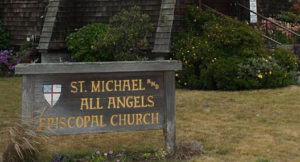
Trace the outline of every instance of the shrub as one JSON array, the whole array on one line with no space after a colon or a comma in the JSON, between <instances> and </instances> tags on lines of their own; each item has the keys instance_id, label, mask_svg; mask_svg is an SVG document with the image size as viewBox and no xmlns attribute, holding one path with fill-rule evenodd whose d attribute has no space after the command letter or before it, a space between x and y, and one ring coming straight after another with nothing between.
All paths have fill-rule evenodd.
<instances>
[{"instance_id":1,"label":"shrub","mask_svg":"<svg viewBox=\"0 0 300 162\"><path fill-rule=\"evenodd\" d=\"M203 87L204 89L217 90L215 89L222 90L233 90L240 89L241 85L240 84L248 84L246 83L240 83L243 81L242 80L238 78L237 72L238 68L237 67L238 63L240 63L240 59L236 58L230 58L228 59L220 59L215 61L210 64L208 64L207 68L203 68L201 71L199 80L200 79L201 79L203 83Z\"/></svg>"},{"instance_id":2,"label":"shrub","mask_svg":"<svg viewBox=\"0 0 300 162\"><path fill-rule=\"evenodd\" d=\"M10 43L10 37L8 33L4 28L1 21L0 22L0 50L10 49L11 48Z\"/></svg>"},{"instance_id":3,"label":"shrub","mask_svg":"<svg viewBox=\"0 0 300 162\"><path fill-rule=\"evenodd\" d=\"M139 7L134 7L129 10L123 10L112 18L112 23L113 24L109 25L98 23L88 25L71 34L67 38L67 44L69 49L73 54L73 58L77 61L81 61L85 62L88 61L92 62L97 61L122 61L141 60L144 56L145 52L149 47L149 43L148 39L150 35L154 25L150 22L150 17L146 14L142 14Z\"/></svg>"},{"instance_id":4,"label":"shrub","mask_svg":"<svg viewBox=\"0 0 300 162\"><path fill-rule=\"evenodd\" d=\"M133 60L141 60L145 56L146 52L145 50L149 49L149 40L148 40L151 35L153 28L153 24L151 23L149 15L142 13L140 7L135 6L127 10L123 10L113 17L111 22L114 28L113 33L111 31L112 37L116 38L116 44L115 48L116 50L114 54L114 59L118 61Z\"/></svg>"},{"instance_id":5,"label":"shrub","mask_svg":"<svg viewBox=\"0 0 300 162\"><path fill-rule=\"evenodd\" d=\"M246 24L229 18L216 18L210 11L204 13L201 9L191 6L188 11L192 13L187 13L187 21L189 19L188 30L180 32L174 40L172 44L172 49L174 53L174 58L183 61L183 71L176 73L178 86L191 89L236 90L247 89L268 88L279 87L287 85L291 83L295 80L295 72L297 67L296 58L290 53L284 50L278 49L271 51L264 47L264 41L260 32ZM204 24L199 31L198 24ZM205 19L208 17L212 17L212 19ZM194 15L195 13L201 15ZM191 30L189 28L196 28ZM212 14L212 16L207 15Z\"/></svg>"},{"instance_id":6,"label":"shrub","mask_svg":"<svg viewBox=\"0 0 300 162\"><path fill-rule=\"evenodd\" d=\"M185 22L187 31L189 31L202 32L203 28L203 26L206 22L216 20L217 18L213 11L209 10L205 12L201 12L203 11L197 6L198 7L192 6L191 6L187 8L187 10L185 18Z\"/></svg>"},{"instance_id":7,"label":"shrub","mask_svg":"<svg viewBox=\"0 0 300 162\"><path fill-rule=\"evenodd\" d=\"M251 80L252 82L256 82L257 84L253 86L243 88L243 89L258 88L272 88L285 86L292 83L291 82L295 79L295 73L292 71L287 70L287 69L280 65L276 59L270 56L266 58L261 57L259 58L250 58L245 61L245 63L240 63L238 66L238 76L240 79Z\"/></svg>"},{"instance_id":8,"label":"shrub","mask_svg":"<svg viewBox=\"0 0 300 162\"><path fill-rule=\"evenodd\" d=\"M277 14L277 19L285 22L296 23L300 23L300 15L298 14L296 14L292 12L284 11L285 12L281 12L278 16Z\"/></svg>"},{"instance_id":9,"label":"shrub","mask_svg":"<svg viewBox=\"0 0 300 162\"><path fill-rule=\"evenodd\" d=\"M230 57L233 56L247 57L251 57L263 48L264 43L264 39L259 31L252 28L246 24L230 18L219 18L214 21L209 21L203 25L204 30L202 34L204 38L210 45L212 45L216 52L220 55L219 53L222 53L222 55Z\"/></svg>"},{"instance_id":10,"label":"shrub","mask_svg":"<svg viewBox=\"0 0 300 162\"><path fill-rule=\"evenodd\" d=\"M298 59L295 55L288 51L283 49L278 48L273 51L272 50L270 56L277 60L278 64L282 67L286 69L288 71L296 71L298 67L297 61Z\"/></svg>"},{"instance_id":11,"label":"shrub","mask_svg":"<svg viewBox=\"0 0 300 162\"><path fill-rule=\"evenodd\" d=\"M68 48L73 54L72 57L77 61L87 62L102 61L111 61L113 58L110 51L109 52L110 47L110 43L107 43L107 38L109 27L109 26L104 24L98 23L94 23L96 24L91 24L79 29L75 32L70 34L67 38L67 42ZM97 40L98 38L102 38L103 42L104 40L103 45L97 47Z\"/></svg>"},{"instance_id":12,"label":"shrub","mask_svg":"<svg viewBox=\"0 0 300 162\"><path fill-rule=\"evenodd\" d=\"M15 66L20 63L21 59L21 57L13 53L12 51L4 50L5 51L0 51L0 76L10 76L14 74Z\"/></svg>"}]
</instances>

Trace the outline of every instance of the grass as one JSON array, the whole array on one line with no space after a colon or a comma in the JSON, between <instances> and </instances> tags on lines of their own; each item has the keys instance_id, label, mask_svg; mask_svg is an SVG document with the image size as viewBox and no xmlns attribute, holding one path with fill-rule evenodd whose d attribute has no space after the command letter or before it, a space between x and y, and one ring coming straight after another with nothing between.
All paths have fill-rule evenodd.
<instances>
[{"instance_id":1,"label":"grass","mask_svg":"<svg viewBox=\"0 0 300 162\"><path fill-rule=\"evenodd\" d=\"M176 121L177 139L183 141L198 141L203 142L205 153L202 157L193 157L192 161L251 161L255 162L300 161L300 86L289 86L289 87L271 90L240 91L236 92L204 91L176 90ZM49 159L56 153L62 153L85 154L93 152L96 148L106 149L125 148L142 150L148 147L152 148L156 146L163 147L163 132L159 130L157 131L129 132L83 135L69 135L53 137L45 144L40 159ZM18 120L21 112L21 78L0 78L0 132L14 121ZM5 148L6 137L0 134L0 157Z\"/></svg>"}]
</instances>

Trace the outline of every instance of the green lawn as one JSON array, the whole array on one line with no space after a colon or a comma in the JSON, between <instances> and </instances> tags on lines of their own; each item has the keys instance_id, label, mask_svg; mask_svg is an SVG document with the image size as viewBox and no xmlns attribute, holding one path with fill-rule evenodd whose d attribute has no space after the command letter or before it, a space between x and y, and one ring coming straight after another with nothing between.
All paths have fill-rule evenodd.
<instances>
[{"instance_id":1,"label":"green lawn","mask_svg":"<svg viewBox=\"0 0 300 162\"><path fill-rule=\"evenodd\" d=\"M177 139L181 141L199 141L203 143L205 151L204 155L200 157L195 157L190 160L197 161L251 161L255 162L272 161L300 161L300 86L289 86L289 87L271 90L263 90L232 92L202 91L176 90L176 103L177 109L176 113L177 135ZM143 149L147 147L163 146L163 140L162 131L145 131L141 132L111 133L87 135L68 135L55 137L51 137L48 142L44 144L41 157L42 159L46 159L59 152L65 152L82 153L91 152L98 148L106 149L117 148ZM13 122L20 119L21 105L21 78L0 78L0 132ZM0 134L0 157L4 150L6 136Z\"/></svg>"}]
</instances>

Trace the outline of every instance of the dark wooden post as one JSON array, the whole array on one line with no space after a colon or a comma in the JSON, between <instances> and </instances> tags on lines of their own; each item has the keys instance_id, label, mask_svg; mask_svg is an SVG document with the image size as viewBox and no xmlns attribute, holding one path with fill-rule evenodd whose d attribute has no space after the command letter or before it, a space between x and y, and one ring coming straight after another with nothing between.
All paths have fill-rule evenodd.
<instances>
[{"instance_id":1,"label":"dark wooden post","mask_svg":"<svg viewBox=\"0 0 300 162\"><path fill-rule=\"evenodd\" d=\"M201 9L202 7L202 0L198 0L198 4Z\"/></svg>"},{"instance_id":2,"label":"dark wooden post","mask_svg":"<svg viewBox=\"0 0 300 162\"><path fill-rule=\"evenodd\" d=\"M176 140L175 113L175 80L174 71L168 71L164 73L165 83L166 87L165 92L166 103L164 129L165 142L165 146L166 150L170 156L173 156L175 152L176 144Z\"/></svg>"}]
</instances>

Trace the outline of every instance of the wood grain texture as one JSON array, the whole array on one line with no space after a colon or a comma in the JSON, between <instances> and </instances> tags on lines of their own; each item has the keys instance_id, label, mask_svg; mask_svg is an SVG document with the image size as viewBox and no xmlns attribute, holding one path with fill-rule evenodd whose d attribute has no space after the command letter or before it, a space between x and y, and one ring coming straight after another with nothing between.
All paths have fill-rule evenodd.
<instances>
[{"instance_id":1,"label":"wood grain texture","mask_svg":"<svg viewBox=\"0 0 300 162\"><path fill-rule=\"evenodd\" d=\"M107 132L140 131L144 130L163 129L165 138L165 146L169 155L174 155L175 151L176 132L175 119L175 70L181 70L181 63L177 61L165 61L128 62L78 63L54 63L18 65L17 70L18 74L23 74L23 91L22 114L23 121L33 120L35 125L50 135L75 134ZM133 88L129 88L129 82ZM124 85L128 85L126 89ZM61 88L54 88L56 86Z\"/></svg>"},{"instance_id":2,"label":"wood grain texture","mask_svg":"<svg viewBox=\"0 0 300 162\"><path fill-rule=\"evenodd\" d=\"M65 117L65 118L81 116L103 115L103 122L107 126L101 127L90 127L90 126L79 128L56 128L56 123L51 125L51 129L48 133L53 135L68 134L94 133L99 132L114 132L138 130L143 130L162 129L164 120L165 97L164 93L165 85L163 77L164 77L163 72L137 72L133 73L105 73L83 74L65 74L43 75L36 75L34 82L34 95L35 101L32 102L34 109L29 109L25 111L43 112L42 118L46 118L44 123L46 123L47 118ZM141 80L145 90L129 91L119 91L91 92L92 87L91 84L92 81L104 81L106 82L110 80L133 80L136 79ZM119 108L108 107L109 103L109 97L127 97L129 96L138 96L140 100L142 95L145 99L139 101L138 105L141 107L132 108L134 107L128 107L128 103L125 107L120 106ZM56 104L52 108L47 102L44 97L43 85L53 85L58 84L62 86L60 97ZM81 98L93 99L93 105L96 106L96 98L100 98L99 103L104 108L96 110L85 110L86 107L81 110ZM145 114L150 113L159 114L158 118L159 118L158 122L151 123L151 115L149 115L145 118L149 124L141 123L137 123L137 121L133 116L137 114ZM117 125L115 126L111 124L111 119L112 115L122 115L122 119L124 114L131 114L131 121L135 121L133 125L124 124L124 121L117 116L113 118L113 122L119 124L121 119L121 125ZM73 81L84 81L83 92L71 93L72 88L69 84ZM147 105L147 96L153 96L154 107L142 107L143 104ZM159 89L155 89L152 85L147 83L149 79L159 85ZM72 119L71 125L75 126L75 119ZM111 83L110 88L114 88ZM35 114L40 118L40 114Z\"/></svg>"},{"instance_id":3,"label":"wood grain texture","mask_svg":"<svg viewBox=\"0 0 300 162\"><path fill-rule=\"evenodd\" d=\"M35 96L34 90L35 80L35 76L33 75L27 75L23 77L23 84L22 101L22 121L27 123L32 121L33 117L34 102L35 100L34 96Z\"/></svg>"},{"instance_id":4,"label":"wood grain texture","mask_svg":"<svg viewBox=\"0 0 300 162\"><path fill-rule=\"evenodd\" d=\"M108 72L106 73L113 72L122 72L155 71L164 71L181 70L182 66L181 62L177 61L167 60L160 61L131 61L125 62L127 61L121 62L104 62L82 63L54 63L32 64L20 64L16 66L16 74L46 74L67 73L87 73Z\"/></svg>"},{"instance_id":5,"label":"wood grain texture","mask_svg":"<svg viewBox=\"0 0 300 162\"><path fill-rule=\"evenodd\" d=\"M164 131L165 141L165 147L169 155L174 155L176 146L176 135L175 110L175 78L174 71L168 71L170 72L165 72L164 75L166 87L165 92L166 101L165 115Z\"/></svg>"}]
</instances>

